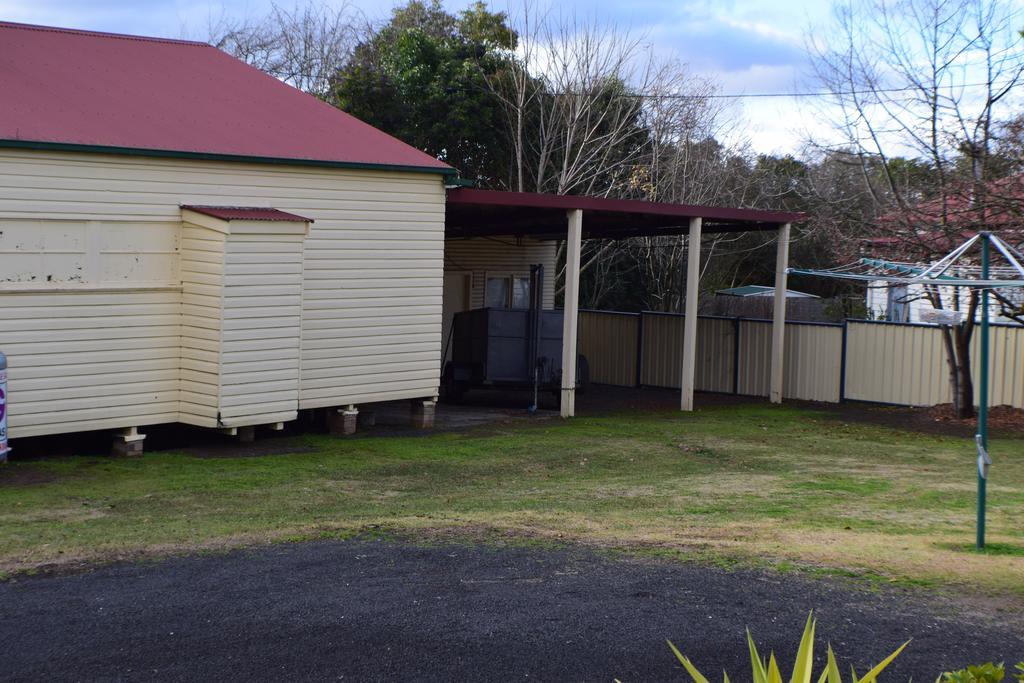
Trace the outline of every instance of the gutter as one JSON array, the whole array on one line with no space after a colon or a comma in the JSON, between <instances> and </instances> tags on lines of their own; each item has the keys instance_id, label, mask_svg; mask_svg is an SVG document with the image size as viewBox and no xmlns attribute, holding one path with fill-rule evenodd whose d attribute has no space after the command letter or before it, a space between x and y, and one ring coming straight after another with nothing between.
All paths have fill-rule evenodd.
<instances>
[{"instance_id":1,"label":"gutter","mask_svg":"<svg viewBox=\"0 0 1024 683\"><path fill-rule=\"evenodd\" d=\"M300 166L331 168L390 171L437 174L447 177L457 176L457 170L451 167L431 167L425 166L334 161L308 159L254 156L214 153L136 148L98 145L20 140L0 140L0 148L40 150L45 151L79 152L157 158L167 158Z\"/></svg>"}]
</instances>

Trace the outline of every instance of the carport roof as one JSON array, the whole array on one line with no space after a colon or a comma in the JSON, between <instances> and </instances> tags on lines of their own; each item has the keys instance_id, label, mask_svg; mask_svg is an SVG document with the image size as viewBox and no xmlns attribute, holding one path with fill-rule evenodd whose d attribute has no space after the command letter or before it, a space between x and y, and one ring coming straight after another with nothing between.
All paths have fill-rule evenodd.
<instances>
[{"instance_id":1,"label":"carport roof","mask_svg":"<svg viewBox=\"0 0 1024 683\"><path fill-rule=\"evenodd\" d=\"M690 218L699 217L703 219L702 232L730 232L777 229L779 225L803 220L806 216L800 213L675 204L578 196L512 192L463 188L455 188L448 191L446 210L446 237L509 235L562 239L566 230L566 211L576 209L584 210L583 229L585 238L618 238L681 234L687 231Z\"/></svg>"}]
</instances>

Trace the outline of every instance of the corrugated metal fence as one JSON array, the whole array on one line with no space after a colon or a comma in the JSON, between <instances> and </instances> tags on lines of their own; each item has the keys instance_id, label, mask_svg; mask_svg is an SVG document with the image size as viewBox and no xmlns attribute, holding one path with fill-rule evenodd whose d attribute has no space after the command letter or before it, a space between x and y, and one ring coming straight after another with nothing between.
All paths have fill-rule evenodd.
<instances>
[{"instance_id":1,"label":"corrugated metal fence","mask_svg":"<svg viewBox=\"0 0 1024 683\"><path fill-rule=\"evenodd\" d=\"M918 406L950 402L948 368L940 330L933 326L850 320L843 324L786 322L784 397L837 403L845 399ZM609 312L588 310L580 312L580 352L588 357L592 382L622 386L649 386L679 388L683 319L682 314ZM771 321L701 315L697 325L696 390L758 396L768 396L770 367ZM1008 404L1024 408L1024 328L1013 326L992 326L992 405ZM973 340L976 363L979 334Z\"/></svg>"}]
</instances>

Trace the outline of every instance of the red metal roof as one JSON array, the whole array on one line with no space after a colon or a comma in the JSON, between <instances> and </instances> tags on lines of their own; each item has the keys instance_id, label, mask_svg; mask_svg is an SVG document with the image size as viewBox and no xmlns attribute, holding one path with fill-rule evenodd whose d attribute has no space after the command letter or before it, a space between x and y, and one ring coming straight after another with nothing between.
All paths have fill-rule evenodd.
<instances>
[{"instance_id":1,"label":"red metal roof","mask_svg":"<svg viewBox=\"0 0 1024 683\"><path fill-rule=\"evenodd\" d=\"M611 199L585 196L526 193L465 188L448 190L446 210L446 234L453 237L507 234L545 236L564 235L566 228L566 210L583 209L583 230L589 238L613 238L686 232L689 218L701 217L704 232L720 232L776 229L780 224L802 221L807 217L800 213Z\"/></svg>"},{"instance_id":2,"label":"red metal roof","mask_svg":"<svg viewBox=\"0 0 1024 683\"><path fill-rule=\"evenodd\" d=\"M0 22L0 146L111 148L107 151L165 153L348 166L383 166L444 173L453 171L448 165L204 43L109 34Z\"/></svg>"},{"instance_id":3,"label":"red metal roof","mask_svg":"<svg viewBox=\"0 0 1024 683\"><path fill-rule=\"evenodd\" d=\"M889 258L920 259L923 252L947 253L983 230L993 231L1006 240L1024 245L1024 175L1012 175L985 183L985 203L980 206L974 202L974 185L965 183L942 198L927 200L902 210L896 209L876 218L876 225L884 234L865 237L862 241L869 252L883 254Z\"/></svg>"},{"instance_id":4,"label":"red metal roof","mask_svg":"<svg viewBox=\"0 0 1024 683\"><path fill-rule=\"evenodd\" d=\"M277 221L295 221L313 223L313 219L307 218L273 208L263 207L213 206L193 205L182 205L181 208L224 220Z\"/></svg>"}]
</instances>

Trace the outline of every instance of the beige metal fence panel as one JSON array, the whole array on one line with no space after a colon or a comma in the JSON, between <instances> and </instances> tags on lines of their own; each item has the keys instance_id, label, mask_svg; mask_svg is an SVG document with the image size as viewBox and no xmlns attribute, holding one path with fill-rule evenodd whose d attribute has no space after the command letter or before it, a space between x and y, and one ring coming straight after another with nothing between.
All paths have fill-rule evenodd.
<instances>
[{"instance_id":1,"label":"beige metal fence panel","mask_svg":"<svg viewBox=\"0 0 1024 683\"><path fill-rule=\"evenodd\" d=\"M917 406L927 406L950 401L947 369L941 331L936 327L850 321L848 325L845 397L849 399Z\"/></svg>"},{"instance_id":2,"label":"beige metal fence panel","mask_svg":"<svg viewBox=\"0 0 1024 683\"><path fill-rule=\"evenodd\" d=\"M634 386L636 381L637 342L640 319L640 314L593 311L581 311L579 317L579 352L587 358L589 364L591 381L595 383L622 386Z\"/></svg>"},{"instance_id":3,"label":"beige metal fence panel","mask_svg":"<svg viewBox=\"0 0 1024 683\"><path fill-rule=\"evenodd\" d=\"M739 371L737 387L738 394L753 396L768 396L770 379L771 323L767 321L741 320L740 327Z\"/></svg>"},{"instance_id":4,"label":"beige metal fence panel","mask_svg":"<svg viewBox=\"0 0 1024 683\"><path fill-rule=\"evenodd\" d=\"M788 323L786 329L784 395L789 398L835 402L839 400L841 367L842 327ZM769 321L741 320L739 324L740 333L739 366L736 389L741 395L768 396L770 377L771 326ZM720 363L715 387L703 390L732 391L733 360L723 357L733 349L731 342L719 345L715 360ZM706 320L710 324L733 327L734 322L726 320Z\"/></svg>"},{"instance_id":5,"label":"beige metal fence panel","mask_svg":"<svg viewBox=\"0 0 1024 683\"><path fill-rule=\"evenodd\" d=\"M914 406L928 406L951 401L942 331L938 327L850 321L847 328L845 399ZM739 350L735 349L736 320L702 317L698 324L696 388L702 391L732 392L737 358L736 389L740 395L767 396L769 388L771 321L739 320ZM842 377L842 326L787 323L786 334L784 397L831 402L840 401ZM639 316L587 311L581 317L581 349L590 362L594 382L632 386L635 380ZM642 315L641 383L646 386L679 388L683 327L683 315L647 313ZM1024 408L1024 328L1000 326L991 329L991 405L1006 404ZM975 334L972 349L977 401L979 336Z\"/></svg>"},{"instance_id":6,"label":"beige metal fence panel","mask_svg":"<svg viewBox=\"0 0 1024 683\"><path fill-rule=\"evenodd\" d=\"M990 330L990 402L991 406L1008 405L1024 409L1024 327L992 326ZM971 358L975 392L975 400L977 403L980 380L980 332L976 329L972 339Z\"/></svg>"},{"instance_id":7,"label":"beige metal fence panel","mask_svg":"<svg viewBox=\"0 0 1024 683\"><path fill-rule=\"evenodd\" d=\"M695 380L695 388L700 391L731 393L733 389L734 365L735 321L731 319L713 318L699 318L697 330L697 350Z\"/></svg>"},{"instance_id":8,"label":"beige metal fence panel","mask_svg":"<svg viewBox=\"0 0 1024 683\"><path fill-rule=\"evenodd\" d=\"M787 324L785 338L784 376L783 393L785 398L830 402L838 402L840 398L842 341L842 326L798 324Z\"/></svg>"},{"instance_id":9,"label":"beige metal fence panel","mask_svg":"<svg viewBox=\"0 0 1024 683\"><path fill-rule=\"evenodd\" d=\"M683 316L679 315L650 313L646 312L642 314L643 324L641 383L646 386L679 388L681 379L681 355L683 336Z\"/></svg>"},{"instance_id":10,"label":"beige metal fence panel","mask_svg":"<svg viewBox=\"0 0 1024 683\"><path fill-rule=\"evenodd\" d=\"M684 315L648 313L643 314L643 338L641 383L648 386L679 388L680 384ZM731 392L733 388L734 342L734 320L699 317L697 329L697 345L695 363L695 387L698 391Z\"/></svg>"}]
</instances>

